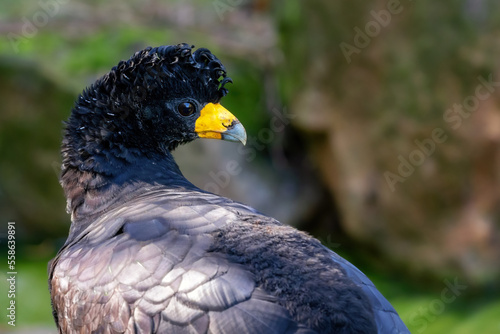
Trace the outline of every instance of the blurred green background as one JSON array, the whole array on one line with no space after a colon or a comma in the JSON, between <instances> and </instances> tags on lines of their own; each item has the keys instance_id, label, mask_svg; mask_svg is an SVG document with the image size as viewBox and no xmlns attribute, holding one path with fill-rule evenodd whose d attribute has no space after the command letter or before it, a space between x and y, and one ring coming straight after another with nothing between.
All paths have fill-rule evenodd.
<instances>
[{"instance_id":1,"label":"blurred green background","mask_svg":"<svg viewBox=\"0 0 500 334\"><path fill-rule=\"evenodd\" d=\"M1 332L55 333L47 288L46 265L64 242L69 226L63 193L58 183L59 151L63 125L79 92L112 67L144 47L185 42L211 49L224 63L234 82L223 104L245 124L250 140L245 148L226 142L201 140L176 150L175 156L188 179L200 187L249 204L282 221L306 230L365 272L392 303L413 333L500 333L500 208L500 2L492 0L452 0L445 2L400 0L368 1L309 0L284 2L264 0L167 1L147 0L143 2L54 0L28 1L2 0L0 7L0 165ZM6 323L7 291L7 224L16 221L17 316L15 329ZM242 167L237 174L229 174L227 163L236 160Z\"/></svg>"}]
</instances>

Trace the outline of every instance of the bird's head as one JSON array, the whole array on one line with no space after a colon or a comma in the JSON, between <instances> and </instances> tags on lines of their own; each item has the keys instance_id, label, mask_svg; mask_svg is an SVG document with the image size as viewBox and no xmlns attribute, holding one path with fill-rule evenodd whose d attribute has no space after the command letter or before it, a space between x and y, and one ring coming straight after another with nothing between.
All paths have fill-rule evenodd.
<instances>
[{"instance_id":1,"label":"bird's head","mask_svg":"<svg viewBox=\"0 0 500 334\"><path fill-rule=\"evenodd\" d=\"M63 169L65 164L93 167L95 155L107 154L127 160L137 155L151 156L173 150L178 145L199 138L210 138L246 142L246 133L239 120L219 104L221 98L227 94L226 84L232 80L226 76L225 66L208 50L201 48L192 53L192 46L185 43L173 46L149 47L136 53L128 61L122 61L109 72L84 91L79 97L68 121L63 146Z\"/></svg>"}]
</instances>

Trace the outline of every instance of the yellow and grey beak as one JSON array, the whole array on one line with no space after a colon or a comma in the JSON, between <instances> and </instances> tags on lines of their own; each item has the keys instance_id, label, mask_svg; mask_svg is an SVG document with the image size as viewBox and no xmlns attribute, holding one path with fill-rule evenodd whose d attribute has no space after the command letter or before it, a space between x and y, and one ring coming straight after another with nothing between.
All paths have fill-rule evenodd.
<instances>
[{"instance_id":1,"label":"yellow and grey beak","mask_svg":"<svg viewBox=\"0 0 500 334\"><path fill-rule=\"evenodd\" d=\"M244 128L237 118L221 105L220 104L208 103L201 111L199 116L195 124L195 131L200 138L206 138L219 139L234 142L241 141L245 146L247 138L246 132Z\"/></svg>"}]
</instances>

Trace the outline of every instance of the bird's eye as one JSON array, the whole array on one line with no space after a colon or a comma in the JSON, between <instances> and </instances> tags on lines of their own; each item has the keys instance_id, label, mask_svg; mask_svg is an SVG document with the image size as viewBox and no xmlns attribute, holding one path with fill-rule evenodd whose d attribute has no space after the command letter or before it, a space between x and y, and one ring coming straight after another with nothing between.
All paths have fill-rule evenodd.
<instances>
[{"instance_id":1,"label":"bird's eye","mask_svg":"<svg viewBox=\"0 0 500 334\"><path fill-rule=\"evenodd\" d=\"M183 116L189 116L196 112L196 108L195 107L192 103L188 102L184 102L186 103L180 103L178 107L178 112Z\"/></svg>"}]
</instances>

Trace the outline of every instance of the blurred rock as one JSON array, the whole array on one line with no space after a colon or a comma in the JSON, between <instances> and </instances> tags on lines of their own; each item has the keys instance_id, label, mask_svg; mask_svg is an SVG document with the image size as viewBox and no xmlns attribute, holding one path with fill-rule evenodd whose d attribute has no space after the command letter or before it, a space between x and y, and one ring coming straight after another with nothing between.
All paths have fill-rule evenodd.
<instances>
[{"instance_id":1,"label":"blurred rock","mask_svg":"<svg viewBox=\"0 0 500 334\"><path fill-rule=\"evenodd\" d=\"M500 96L497 83L500 79L500 74L492 59L483 53L479 59L474 45L484 42L484 32L478 28L472 33L466 22L460 20L467 15L458 8L443 11L445 4L422 4L402 5L400 13L390 16L391 23L383 26L372 15L386 9L383 4L355 2L356 10L340 3L316 0L294 12L282 14L279 22L285 56L282 80L292 102L289 109L298 116L292 123L309 143L309 151L340 212L342 229L353 239L377 250L380 263L389 261L415 273L440 276L453 274L476 284L491 280L499 275L500 243ZM341 47L342 43L349 43L356 51L346 56ZM432 11L442 29L434 28L427 15ZM455 104L465 106L462 114L452 110ZM492 33L488 40L499 48L498 40ZM368 35L363 30L370 24L377 27ZM495 83L485 84L491 75ZM483 97L476 96L479 85ZM351 26L350 32L342 31Z\"/></svg>"}]
</instances>

